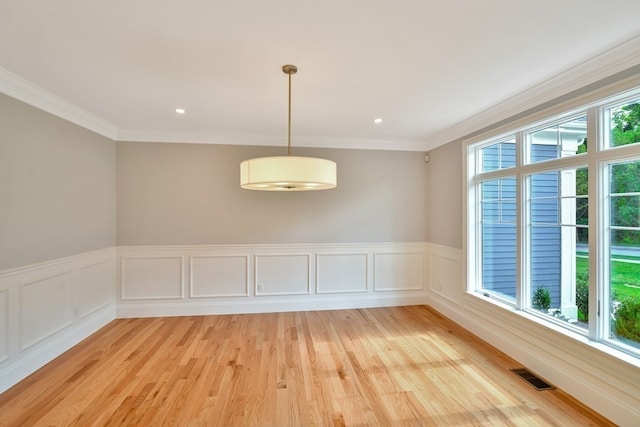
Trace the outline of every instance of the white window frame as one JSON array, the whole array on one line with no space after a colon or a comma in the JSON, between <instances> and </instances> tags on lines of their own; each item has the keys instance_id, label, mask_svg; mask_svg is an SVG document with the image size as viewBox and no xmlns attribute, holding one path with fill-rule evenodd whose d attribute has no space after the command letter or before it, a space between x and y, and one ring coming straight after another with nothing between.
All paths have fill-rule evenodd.
<instances>
[{"instance_id":1,"label":"white window frame","mask_svg":"<svg viewBox=\"0 0 640 427\"><path fill-rule=\"evenodd\" d=\"M640 348L632 348L610 338L609 284L610 240L609 220L610 204L608 171L611 164L640 160L640 143L616 147L609 147L610 129L605 114L611 108L640 98L640 76L626 80L554 106L482 134L463 142L465 199L463 205L466 211L464 217L464 242L466 291L471 297L496 301L505 308L535 315L529 306L530 285L529 244L529 176L534 173L588 167L589 193L589 312L588 331L542 314L538 316L544 323L558 325L571 336L579 335L604 344L640 359ZM480 181L516 176L516 298L515 302L482 288L481 206ZM589 142L588 153L529 163L529 145L525 139L527 134L583 115L587 116L587 138ZM480 148L512 139L516 140L516 166L482 172Z\"/></svg>"}]
</instances>

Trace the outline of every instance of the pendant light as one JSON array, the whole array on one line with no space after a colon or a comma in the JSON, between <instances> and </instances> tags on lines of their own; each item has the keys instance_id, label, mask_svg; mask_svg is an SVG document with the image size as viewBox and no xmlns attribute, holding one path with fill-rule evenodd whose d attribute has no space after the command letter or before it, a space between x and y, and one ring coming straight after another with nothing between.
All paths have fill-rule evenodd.
<instances>
[{"instance_id":1,"label":"pendant light","mask_svg":"<svg viewBox=\"0 0 640 427\"><path fill-rule=\"evenodd\" d=\"M240 166L241 188L252 190L273 191L303 191L331 189L337 187L337 168L336 163L330 160L319 158L291 156L291 76L297 72L297 67L293 65L284 65L282 69L288 76L289 89L288 94L288 149L287 156L279 156L256 158L243 161Z\"/></svg>"}]
</instances>

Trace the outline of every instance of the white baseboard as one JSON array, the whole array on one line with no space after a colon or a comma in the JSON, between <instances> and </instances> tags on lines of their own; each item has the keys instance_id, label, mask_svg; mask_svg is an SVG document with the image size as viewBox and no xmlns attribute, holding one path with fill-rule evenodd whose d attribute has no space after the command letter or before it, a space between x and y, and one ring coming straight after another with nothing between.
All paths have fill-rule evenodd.
<instances>
[{"instance_id":1,"label":"white baseboard","mask_svg":"<svg viewBox=\"0 0 640 427\"><path fill-rule=\"evenodd\" d=\"M421 292L409 295L399 295L371 296L354 294L352 298L319 298L315 299L303 298L297 298L293 299L281 297L273 299L262 300L242 301L175 303L168 302L128 305L123 303L118 305L116 317L121 318L212 315L304 311L334 310L415 305L428 305L427 293Z\"/></svg>"},{"instance_id":2,"label":"white baseboard","mask_svg":"<svg viewBox=\"0 0 640 427\"><path fill-rule=\"evenodd\" d=\"M7 365L0 372L0 393L5 391L76 345L115 319L115 310L113 304L109 304L90 315L85 319L65 329L62 333L43 344L36 349L20 357L15 358L14 362Z\"/></svg>"}]
</instances>

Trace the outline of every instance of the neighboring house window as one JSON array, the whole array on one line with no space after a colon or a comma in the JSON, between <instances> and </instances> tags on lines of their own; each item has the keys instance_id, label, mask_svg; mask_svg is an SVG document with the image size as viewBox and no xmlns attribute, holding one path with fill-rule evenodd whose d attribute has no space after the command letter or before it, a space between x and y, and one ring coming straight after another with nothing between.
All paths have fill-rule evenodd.
<instances>
[{"instance_id":1,"label":"neighboring house window","mask_svg":"<svg viewBox=\"0 0 640 427\"><path fill-rule=\"evenodd\" d=\"M543 119L502 135L467 144L468 185L467 200L467 278L469 291L498 300L518 310L526 311L544 320L640 357L640 88Z\"/></svg>"}]
</instances>

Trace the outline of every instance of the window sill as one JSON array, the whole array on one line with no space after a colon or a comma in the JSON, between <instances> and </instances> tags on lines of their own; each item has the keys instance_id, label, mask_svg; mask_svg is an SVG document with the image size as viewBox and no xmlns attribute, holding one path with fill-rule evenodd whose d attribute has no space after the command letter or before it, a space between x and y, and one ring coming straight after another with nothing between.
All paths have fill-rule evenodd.
<instances>
[{"instance_id":1,"label":"window sill","mask_svg":"<svg viewBox=\"0 0 640 427\"><path fill-rule=\"evenodd\" d=\"M560 348L568 347L567 339L574 343L584 346L596 351L607 359L615 359L615 361L621 362L634 368L640 369L640 356L623 351L604 343L595 341L589 338L586 334L573 330L574 327L566 327L557 322L551 321L547 319L541 313L540 315L520 310L494 297L485 295L479 292L467 292L465 308L471 307L482 312L487 314L488 316L504 318L504 322L511 322L513 316L527 321L536 327L540 327L552 333L549 337L553 341L549 343L555 347ZM490 309L492 307L498 308L503 314ZM584 353L580 352L575 355L577 356ZM589 357L584 358L590 362Z\"/></svg>"}]
</instances>

